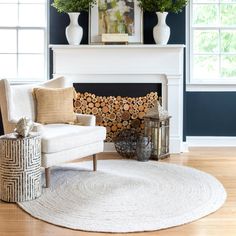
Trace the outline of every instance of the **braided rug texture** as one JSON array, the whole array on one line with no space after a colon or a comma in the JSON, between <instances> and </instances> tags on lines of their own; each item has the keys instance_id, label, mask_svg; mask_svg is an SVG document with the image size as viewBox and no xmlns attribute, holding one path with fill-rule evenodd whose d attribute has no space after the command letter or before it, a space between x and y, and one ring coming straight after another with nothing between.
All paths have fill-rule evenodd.
<instances>
[{"instance_id":1,"label":"braided rug texture","mask_svg":"<svg viewBox=\"0 0 236 236\"><path fill-rule=\"evenodd\" d=\"M18 203L18 205L31 215L37 218L53 224L69 228L87 231L106 232L127 232L150 231L176 226L188 223L210 214L220 208L223 204L226 198L226 193L221 183L211 175L195 169L178 165L151 161L144 163L131 160L107 160L103 161L98 161L98 172L91 171L92 167L92 162L65 164L57 167L52 170L52 187L49 189L43 189L43 193L41 197L35 200L26 202Z\"/></svg>"}]
</instances>

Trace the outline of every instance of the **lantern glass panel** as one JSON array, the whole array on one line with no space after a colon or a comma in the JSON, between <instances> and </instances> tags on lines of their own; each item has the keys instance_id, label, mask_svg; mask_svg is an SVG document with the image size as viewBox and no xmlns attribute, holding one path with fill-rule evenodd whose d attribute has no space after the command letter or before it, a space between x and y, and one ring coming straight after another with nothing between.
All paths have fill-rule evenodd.
<instances>
[{"instance_id":1,"label":"lantern glass panel","mask_svg":"<svg viewBox=\"0 0 236 236\"><path fill-rule=\"evenodd\" d=\"M170 117L168 117L164 120L160 120L159 117L145 117L144 120L145 129L144 130L145 135L151 137L152 143L152 154L151 158L156 160L164 158L169 156L169 121Z\"/></svg>"}]
</instances>

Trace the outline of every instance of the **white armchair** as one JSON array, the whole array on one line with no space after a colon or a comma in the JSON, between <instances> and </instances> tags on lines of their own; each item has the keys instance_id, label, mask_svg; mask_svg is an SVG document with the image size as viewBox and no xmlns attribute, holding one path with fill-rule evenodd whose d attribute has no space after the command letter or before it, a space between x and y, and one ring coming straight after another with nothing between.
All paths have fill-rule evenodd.
<instances>
[{"instance_id":1,"label":"white armchair","mask_svg":"<svg viewBox=\"0 0 236 236\"><path fill-rule=\"evenodd\" d=\"M104 142L106 135L106 129L103 127L95 126L95 116L91 115L77 114L77 119L83 126L64 124L52 124L44 125L37 123L35 123L34 131L37 131L41 133L42 143L42 165L45 169L46 188L50 186L50 167L65 162L70 161L87 156L93 155L93 170L96 171L97 166L96 153L103 152L104 146ZM9 133L13 132L16 123L21 117L25 116L29 118L33 121L35 121L35 105L32 93L32 88L40 86L54 88L61 88L66 87L66 80L61 76L60 78L53 79L41 84L27 85L10 85L6 79L0 80L0 104L4 133Z\"/></svg>"}]
</instances>

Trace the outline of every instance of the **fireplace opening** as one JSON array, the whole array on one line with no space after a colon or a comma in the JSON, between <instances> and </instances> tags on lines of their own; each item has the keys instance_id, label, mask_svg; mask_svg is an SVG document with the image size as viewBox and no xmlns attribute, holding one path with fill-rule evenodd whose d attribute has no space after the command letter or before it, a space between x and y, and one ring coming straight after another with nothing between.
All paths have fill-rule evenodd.
<instances>
[{"instance_id":1,"label":"fireplace opening","mask_svg":"<svg viewBox=\"0 0 236 236\"><path fill-rule=\"evenodd\" d=\"M83 93L87 92L96 94L98 96L120 96L125 97L123 96L134 97L139 97L144 96L149 93L152 92L157 92L159 98L160 97L162 96L161 89L162 91L162 84L160 83L73 83L74 87L77 92Z\"/></svg>"},{"instance_id":2,"label":"fireplace opening","mask_svg":"<svg viewBox=\"0 0 236 236\"><path fill-rule=\"evenodd\" d=\"M143 118L148 110L153 107L157 101L161 96L161 84L128 84L122 83L110 84L98 83L100 84L90 83L78 83L74 84L77 94L74 104L75 112L85 114L91 114L96 116L96 124L106 127L107 133L106 142L113 142L115 137L119 134L119 132L125 129L135 128L136 132L142 133L144 129L144 122Z\"/></svg>"}]
</instances>

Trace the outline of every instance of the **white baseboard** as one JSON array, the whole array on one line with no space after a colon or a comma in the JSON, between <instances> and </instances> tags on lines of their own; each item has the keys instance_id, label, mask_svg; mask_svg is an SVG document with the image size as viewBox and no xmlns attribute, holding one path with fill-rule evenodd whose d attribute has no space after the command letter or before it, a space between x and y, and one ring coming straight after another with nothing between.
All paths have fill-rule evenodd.
<instances>
[{"instance_id":1,"label":"white baseboard","mask_svg":"<svg viewBox=\"0 0 236 236\"><path fill-rule=\"evenodd\" d=\"M189 152L189 146L187 142L185 141L186 142L182 142L182 149L181 147L182 151L183 152Z\"/></svg>"},{"instance_id":2,"label":"white baseboard","mask_svg":"<svg viewBox=\"0 0 236 236\"><path fill-rule=\"evenodd\" d=\"M214 136L187 136L186 139L186 141L189 147L236 147L236 137L215 136Z\"/></svg>"}]
</instances>

